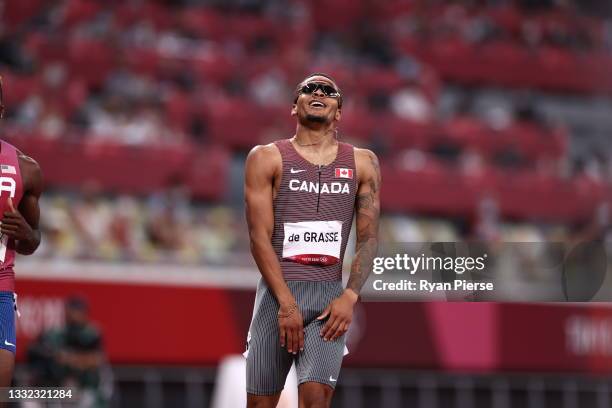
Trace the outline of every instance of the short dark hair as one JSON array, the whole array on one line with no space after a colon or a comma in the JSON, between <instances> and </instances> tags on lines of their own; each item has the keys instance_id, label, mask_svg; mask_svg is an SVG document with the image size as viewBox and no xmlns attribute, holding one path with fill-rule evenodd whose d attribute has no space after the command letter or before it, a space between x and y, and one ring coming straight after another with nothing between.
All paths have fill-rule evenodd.
<instances>
[{"instance_id":1,"label":"short dark hair","mask_svg":"<svg viewBox=\"0 0 612 408\"><path fill-rule=\"evenodd\" d=\"M294 93L294 104L296 103L300 93L301 87L309 78L317 76L321 76L327 78L333 83L339 94L338 101L338 108L341 109L343 100L342 92L340 88L337 84L334 78L329 75L325 73L316 72L310 74L297 84Z\"/></svg>"}]
</instances>

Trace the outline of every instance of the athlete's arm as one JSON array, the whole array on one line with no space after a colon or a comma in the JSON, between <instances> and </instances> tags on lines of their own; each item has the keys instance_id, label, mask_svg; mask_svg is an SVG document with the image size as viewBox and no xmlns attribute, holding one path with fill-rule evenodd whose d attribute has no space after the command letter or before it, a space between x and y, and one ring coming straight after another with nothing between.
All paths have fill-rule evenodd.
<instances>
[{"instance_id":1,"label":"athlete's arm","mask_svg":"<svg viewBox=\"0 0 612 408\"><path fill-rule=\"evenodd\" d=\"M0 232L15 240L15 248L16 252L25 255L31 254L38 248L41 238L39 227L40 210L39 205L39 200L43 187L42 176L40 168L37 162L29 157L19 153L18 154L24 192L17 209L15 208L11 199L8 200L9 207L3 216L0 228Z\"/></svg>"},{"instance_id":2,"label":"athlete's arm","mask_svg":"<svg viewBox=\"0 0 612 408\"><path fill-rule=\"evenodd\" d=\"M378 160L373 152L363 149L355 149L355 158L359 185L356 200L356 251L352 264L351 271L347 285L343 295L332 301L319 318L323 319L329 314L329 318L321 331L321 335L327 340L334 340L342 335L347 331L352 320L353 306L357 301L362 287L371 272L373 260L378 248L378 227L380 208L380 190L381 178Z\"/></svg>"},{"instance_id":3,"label":"athlete's arm","mask_svg":"<svg viewBox=\"0 0 612 408\"><path fill-rule=\"evenodd\" d=\"M246 216L249 232L251 252L260 271L268 286L279 303L279 325L281 346L287 346L287 351L295 353L303 349L303 323L301 313L297 307L296 302L285 281L275 252L271 242L274 224L273 203L273 188L275 177L279 176L282 160L276 147L272 145L254 147L247 157L245 168L245 198Z\"/></svg>"},{"instance_id":4,"label":"athlete's arm","mask_svg":"<svg viewBox=\"0 0 612 408\"><path fill-rule=\"evenodd\" d=\"M347 290L359 295L362 287L367 279L372 269L372 264L378 249L378 230L380 210L380 193L381 177L378 159L374 153L368 150L357 149L362 153L355 156L361 158L362 177L360 177L360 184L357 192L356 205L356 252L352 262L351 271L347 285ZM358 175L360 169L358 164Z\"/></svg>"}]
</instances>

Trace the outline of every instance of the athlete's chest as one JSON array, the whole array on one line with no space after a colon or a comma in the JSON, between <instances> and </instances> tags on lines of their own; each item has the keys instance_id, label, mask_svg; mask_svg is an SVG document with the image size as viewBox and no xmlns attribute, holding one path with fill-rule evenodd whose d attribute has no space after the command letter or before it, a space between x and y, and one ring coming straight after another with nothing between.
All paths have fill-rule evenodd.
<instances>
[{"instance_id":1,"label":"athlete's chest","mask_svg":"<svg viewBox=\"0 0 612 408\"><path fill-rule=\"evenodd\" d=\"M313 194L318 195L352 195L355 191L355 169L351 166L340 164L333 164L325 166L318 166L310 164L298 163L287 165L283 170L284 173L282 189L287 193L293 193L309 195Z\"/></svg>"},{"instance_id":2,"label":"athlete's chest","mask_svg":"<svg viewBox=\"0 0 612 408\"><path fill-rule=\"evenodd\" d=\"M0 203L5 202L9 198L13 199L14 203L20 198L22 191L22 181L18 163L17 161L0 154Z\"/></svg>"}]
</instances>

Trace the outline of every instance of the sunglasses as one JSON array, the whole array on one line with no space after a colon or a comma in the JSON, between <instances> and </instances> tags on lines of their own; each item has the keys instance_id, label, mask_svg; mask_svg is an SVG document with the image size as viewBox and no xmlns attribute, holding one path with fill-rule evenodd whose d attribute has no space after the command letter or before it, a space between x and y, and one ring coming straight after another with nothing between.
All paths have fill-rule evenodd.
<instances>
[{"instance_id":1,"label":"sunglasses","mask_svg":"<svg viewBox=\"0 0 612 408\"><path fill-rule=\"evenodd\" d=\"M314 93L317 89L321 90L326 97L337 98L341 96L337 89L325 83L314 82L310 82L305 84L301 87L300 92L306 94L310 94Z\"/></svg>"}]
</instances>

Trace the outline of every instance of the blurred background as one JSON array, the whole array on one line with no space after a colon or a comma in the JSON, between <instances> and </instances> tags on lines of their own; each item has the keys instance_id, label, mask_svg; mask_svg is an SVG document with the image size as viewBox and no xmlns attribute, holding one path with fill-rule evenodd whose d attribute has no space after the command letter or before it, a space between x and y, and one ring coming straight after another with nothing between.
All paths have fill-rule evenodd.
<instances>
[{"instance_id":1,"label":"blurred background","mask_svg":"<svg viewBox=\"0 0 612 408\"><path fill-rule=\"evenodd\" d=\"M136 407L211 407L220 365L226 356L239 355L244 348L259 273L251 260L242 199L243 165L246 154L254 145L292 136L296 126L289 114L294 86L312 71L332 74L345 94L339 138L378 153L383 171L381 238L391 242L461 241L474 238L492 243L599 240L609 249L609 208L612 198L612 3L604 0L498 0L448 1L404 0L181 0L0 0L0 66L7 109L0 136L40 162L47 187L41 202L43 242L34 256L18 258L16 270L19 299L17 384L77 384L91 391L91 406ZM349 348L332 406L337 407L496 407L612 407L612 311L606 303L566 304L374 302L359 304L349 336ZM509 262L506 269L520 273L521 264Z\"/></svg>"}]
</instances>

